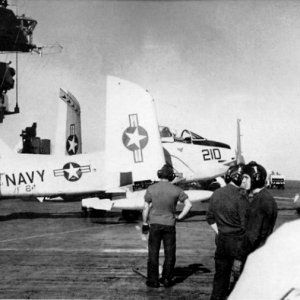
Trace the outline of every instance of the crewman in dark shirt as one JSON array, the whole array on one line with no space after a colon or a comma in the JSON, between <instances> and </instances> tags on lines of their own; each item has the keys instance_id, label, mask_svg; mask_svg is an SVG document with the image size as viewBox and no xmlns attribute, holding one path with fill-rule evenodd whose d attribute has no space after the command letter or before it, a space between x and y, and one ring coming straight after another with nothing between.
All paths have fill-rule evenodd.
<instances>
[{"instance_id":1,"label":"crewman in dark shirt","mask_svg":"<svg viewBox=\"0 0 300 300\"><path fill-rule=\"evenodd\" d=\"M217 234L216 239L215 264L215 272L211 300L224 299L228 296L229 290L231 273L234 261L243 261L244 255L242 248L243 242L245 238L245 233L247 217L249 205L248 199L239 187L242 180L243 165L239 165L230 167L226 174L225 179L227 186L220 188L214 192L211 197L207 214L207 221Z\"/></svg>"},{"instance_id":2,"label":"crewman in dark shirt","mask_svg":"<svg viewBox=\"0 0 300 300\"><path fill-rule=\"evenodd\" d=\"M247 223L246 230L247 239L249 244L247 246L248 253L255 251L259 247L263 245L268 237L272 233L277 217L277 205L275 200L265 187L265 185L267 174L265 168L255 162L251 162L244 167L244 173L250 177L251 183L250 189L253 195L253 199L250 204L249 218Z\"/></svg>"},{"instance_id":3,"label":"crewman in dark shirt","mask_svg":"<svg viewBox=\"0 0 300 300\"><path fill-rule=\"evenodd\" d=\"M147 278L146 284L147 286L156 288L160 286L159 282L166 287L173 285L173 274L176 258L176 219L180 220L185 217L191 208L192 204L187 195L181 188L174 185L170 182L174 179L174 174L172 168L165 164L158 172L159 182L148 187L145 196L145 203L143 211L143 224L142 229L143 233L147 233L150 223L150 229L148 243L148 255ZM162 278L159 279L159 254L161 243L163 240L165 258L162 273ZM184 203L184 206L181 212L177 217L175 216L177 201Z\"/></svg>"}]
</instances>

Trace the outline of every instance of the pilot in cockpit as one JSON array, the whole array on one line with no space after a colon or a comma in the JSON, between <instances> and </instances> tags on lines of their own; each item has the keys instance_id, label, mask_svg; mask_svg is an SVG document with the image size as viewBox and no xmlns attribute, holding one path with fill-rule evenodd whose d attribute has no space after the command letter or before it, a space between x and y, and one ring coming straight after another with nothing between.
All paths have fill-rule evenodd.
<instances>
[{"instance_id":1,"label":"pilot in cockpit","mask_svg":"<svg viewBox=\"0 0 300 300\"><path fill-rule=\"evenodd\" d=\"M163 137L172 137L173 135L168 127L161 127L160 130L160 136Z\"/></svg>"}]
</instances>

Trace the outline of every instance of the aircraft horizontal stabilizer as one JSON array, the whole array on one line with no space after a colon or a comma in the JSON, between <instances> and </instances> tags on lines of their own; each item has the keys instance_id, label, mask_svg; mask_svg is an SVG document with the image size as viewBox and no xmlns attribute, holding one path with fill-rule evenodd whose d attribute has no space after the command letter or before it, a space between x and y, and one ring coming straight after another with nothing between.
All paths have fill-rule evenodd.
<instances>
[{"instance_id":1,"label":"aircraft horizontal stabilizer","mask_svg":"<svg viewBox=\"0 0 300 300\"><path fill-rule=\"evenodd\" d=\"M117 199L113 199L113 208L117 210L123 210L121 209L128 210L142 210L144 206L144 197L146 190L141 190L139 191L135 191L133 192L127 191L126 196L126 198Z\"/></svg>"},{"instance_id":2,"label":"aircraft horizontal stabilizer","mask_svg":"<svg viewBox=\"0 0 300 300\"><path fill-rule=\"evenodd\" d=\"M185 190L184 192L188 195L189 199L192 203L205 201L209 199L213 193L212 191L204 190Z\"/></svg>"},{"instance_id":3,"label":"aircraft horizontal stabilizer","mask_svg":"<svg viewBox=\"0 0 300 300\"><path fill-rule=\"evenodd\" d=\"M107 199L101 199L96 197L90 198L86 198L82 200L82 207L88 209L90 208L98 210L104 210L109 211L114 210L118 211L123 210L142 210L144 206L144 197L146 190L137 191L133 192L127 191L126 197L120 196L113 197L113 200ZM208 200L211 196L213 192L206 190L186 190L185 192L189 197L190 201L194 203L196 202L200 202Z\"/></svg>"},{"instance_id":4,"label":"aircraft horizontal stabilizer","mask_svg":"<svg viewBox=\"0 0 300 300\"><path fill-rule=\"evenodd\" d=\"M99 210L103 210L110 211L112 207L113 202L109 199L100 199L96 197L92 197L94 198L86 198L82 200L82 207L87 208L91 208Z\"/></svg>"},{"instance_id":5,"label":"aircraft horizontal stabilizer","mask_svg":"<svg viewBox=\"0 0 300 300\"><path fill-rule=\"evenodd\" d=\"M120 210L142 210L144 206L144 197L146 190L140 190L142 191L137 191L133 192L127 191L126 196L115 196L112 200L108 199L101 199L96 197L92 198L86 198L82 200L82 207L87 208L91 208L99 210L104 210L108 211L115 210L119 211Z\"/></svg>"}]
</instances>

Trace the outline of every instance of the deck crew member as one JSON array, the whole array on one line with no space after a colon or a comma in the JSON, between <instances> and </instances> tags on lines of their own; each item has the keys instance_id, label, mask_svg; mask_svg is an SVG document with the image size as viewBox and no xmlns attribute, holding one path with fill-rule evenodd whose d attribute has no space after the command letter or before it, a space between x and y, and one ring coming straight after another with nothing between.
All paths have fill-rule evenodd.
<instances>
[{"instance_id":1,"label":"deck crew member","mask_svg":"<svg viewBox=\"0 0 300 300\"><path fill-rule=\"evenodd\" d=\"M160 286L159 283L162 283L166 288L173 284L172 280L176 258L176 231L175 226L176 220L175 216L177 201L184 203L183 211L177 216L177 220L184 218L191 208L192 205L186 193L181 188L174 185L170 182L175 178L172 168L170 166L164 165L158 172L159 182L152 185L147 189L145 196L145 203L143 211L143 233L146 233L149 229L148 250L147 281L146 282L147 286L156 288ZM159 279L159 254L161 242L163 240L164 252L164 261L162 273L162 278Z\"/></svg>"},{"instance_id":2,"label":"deck crew member","mask_svg":"<svg viewBox=\"0 0 300 300\"><path fill-rule=\"evenodd\" d=\"M276 221L277 215L277 205L275 200L265 187L267 173L264 167L260 165L255 162L251 162L244 167L244 173L248 175L251 181L251 185L250 189L253 195L253 199L250 204L249 218L248 220L246 229L247 233L247 238L249 243L248 248L248 252L250 253L254 251L259 247L263 245L268 237L272 232Z\"/></svg>"},{"instance_id":3,"label":"deck crew member","mask_svg":"<svg viewBox=\"0 0 300 300\"><path fill-rule=\"evenodd\" d=\"M239 262L239 266L244 259L243 247L242 249L245 233L249 203L247 198L240 188L242 177L243 165L231 166L225 176L226 186L218 189L214 192L210 199L209 206L207 213L207 222L209 223L216 233L215 270L211 300L219 300L224 299L228 296L230 283L231 272L235 262Z\"/></svg>"}]
</instances>

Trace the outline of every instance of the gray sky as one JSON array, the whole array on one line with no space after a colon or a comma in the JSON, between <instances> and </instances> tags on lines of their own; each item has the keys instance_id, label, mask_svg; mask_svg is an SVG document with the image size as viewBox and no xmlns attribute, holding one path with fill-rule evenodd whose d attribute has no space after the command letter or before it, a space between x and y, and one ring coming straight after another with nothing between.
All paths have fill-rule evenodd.
<instances>
[{"instance_id":1,"label":"gray sky","mask_svg":"<svg viewBox=\"0 0 300 300\"><path fill-rule=\"evenodd\" d=\"M81 103L84 141L84 153L104 148L103 129L105 121L105 79L107 75L113 75L136 83L150 91L155 100L160 124L180 129L188 128L205 137L226 142L236 148L236 118L242 118L242 147L246 160L256 160L267 168L281 172L289 178L300 178L299 131L300 101L300 1L110 1L72 0L49 1L34 0L9 0L9 4L18 4L18 11L39 21L34 33L34 42L38 45L62 44L62 53L42 56L22 54L19 59L19 102L21 109L21 115L7 116L0 128L1 137L11 146L17 143L21 130L36 121L38 125L38 135L44 138L52 138L55 131L58 96L60 87L73 93ZM15 65L14 56L1 54L0 60L12 60ZM10 99L14 100L14 92L9 92Z\"/></svg>"}]
</instances>

